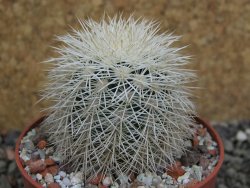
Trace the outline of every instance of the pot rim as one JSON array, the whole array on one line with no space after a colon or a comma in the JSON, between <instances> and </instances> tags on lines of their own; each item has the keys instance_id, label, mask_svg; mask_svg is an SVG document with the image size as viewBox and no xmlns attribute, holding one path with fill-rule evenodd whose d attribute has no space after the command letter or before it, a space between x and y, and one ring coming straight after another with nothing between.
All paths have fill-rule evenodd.
<instances>
[{"instance_id":1,"label":"pot rim","mask_svg":"<svg viewBox=\"0 0 250 188\"><path fill-rule=\"evenodd\" d=\"M208 185L210 181L213 181L216 177L223 163L224 159L224 150L223 143L219 135L216 130L212 127L209 121L203 119L196 116L194 117L196 121L196 122L201 124L206 127L208 131L216 142L217 142L219 151L219 159L216 165L211 173L203 180L194 185L192 188L201 188L206 185ZM23 177L26 180L33 186L38 188L42 188L42 185L32 179L24 169L21 163L21 161L19 155L19 147L23 138L27 133L30 130L38 125L44 120L45 116L46 115L41 115L36 118L33 119L28 125L21 133L16 142L15 149L15 158L17 166Z\"/></svg>"}]
</instances>

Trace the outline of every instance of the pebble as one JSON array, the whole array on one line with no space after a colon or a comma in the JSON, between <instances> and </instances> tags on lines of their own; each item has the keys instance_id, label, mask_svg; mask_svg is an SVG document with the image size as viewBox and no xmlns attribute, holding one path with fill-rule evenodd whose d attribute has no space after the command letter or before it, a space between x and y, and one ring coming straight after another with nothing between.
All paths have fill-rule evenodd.
<instances>
[{"instance_id":1,"label":"pebble","mask_svg":"<svg viewBox=\"0 0 250 188\"><path fill-rule=\"evenodd\" d=\"M46 167L46 165L44 161L42 160L39 160L35 161L31 161L31 162L28 167L29 167L30 171L30 172L35 174L35 173L43 171Z\"/></svg>"},{"instance_id":2,"label":"pebble","mask_svg":"<svg viewBox=\"0 0 250 188\"><path fill-rule=\"evenodd\" d=\"M38 154L39 152L40 159L45 159L45 151L40 149L38 149Z\"/></svg>"},{"instance_id":3,"label":"pebble","mask_svg":"<svg viewBox=\"0 0 250 188\"><path fill-rule=\"evenodd\" d=\"M11 147L6 147L5 150L6 156L8 160L14 160L15 158L15 153L13 148Z\"/></svg>"},{"instance_id":4,"label":"pebble","mask_svg":"<svg viewBox=\"0 0 250 188\"><path fill-rule=\"evenodd\" d=\"M2 173L6 172L7 162L3 160L0 160L0 173Z\"/></svg>"},{"instance_id":5,"label":"pebble","mask_svg":"<svg viewBox=\"0 0 250 188\"><path fill-rule=\"evenodd\" d=\"M200 166L194 165L193 164L192 169L194 173L193 174L195 177L194 178L199 181L201 181L202 177L202 167Z\"/></svg>"},{"instance_id":6,"label":"pebble","mask_svg":"<svg viewBox=\"0 0 250 188\"><path fill-rule=\"evenodd\" d=\"M13 162L9 163L7 173L8 171L8 175L14 175L16 173L17 167L16 162L15 161L11 161Z\"/></svg>"},{"instance_id":7,"label":"pebble","mask_svg":"<svg viewBox=\"0 0 250 188\"><path fill-rule=\"evenodd\" d=\"M158 177L153 177L152 181L152 185L155 186L156 186L162 182L160 181L162 181L160 176L156 176Z\"/></svg>"},{"instance_id":8,"label":"pebble","mask_svg":"<svg viewBox=\"0 0 250 188\"><path fill-rule=\"evenodd\" d=\"M60 180L61 178L61 176L59 175L55 175L54 178L56 180Z\"/></svg>"},{"instance_id":9,"label":"pebble","mask_svg":"<svg viewBox=\"0 0 250 188\"><path fill-rule=\"evenodd\" d=\"M108 176L106 177L102 180L102 184L105 186L110 186L112 183L112 178Z\"/></svg>"},{"instance_id":10,"label":"pebble","mask_svg":"<svg viewBox=\"0 0 250 188\"><path fill-rule=\"evenodd\" d=\"M46 177L44 178L46 183L49 184L54 182L54 178L52 174L48 173L44 176Z\"/></svg>"},{"instance_id":11,"label":"pebble","mask_svg":"<svg viewBox=\"0 0 250 188\"><path fill-rule=\"evenodd\" d=\"M246 140L247 140L247 134L244 132L240 130L240 131L237 132L236 137L237 140L242 142Z\"/></svg>"},{"instance_id":12,"label":"pebble","mask_svg":"<svg viewBox=\"0 0 250 188\"><path fill-rule=\"evenodd\" d=\"M66 177L62 180L62 183L66 186L70 186L71 185L71 181Z\"/></svg>"},{"instance_id":13,"label":"pebble","mask_svg":"<svg viewBox=\"0 0 250 188\"><path fill-rule=\"evenodd\" d=\"M44 149L46 147L47 143L45 140L40 140L37 145L38 148L40 149Z\"/></svg>"},{"instance_id":14,"label":"pebble","mask_svg":"<svg viewBox=\"0 0 250 188\"><path fill-rule=\"evenodd\" d=\"M61 186L57 183L50 183L47 188L61 188Z\"/></svg>"},{"instance_id":15,"label":"pebble","mask_svg":"<svg viewBox=\"0 0 250 188\"><path fill-rule=\"evenodd\" d=\"M36 179L39 181L43 178L42 175L38 173L37 175L36 173Z\"/></svg>"},{"instance_id":16,"label":"pebble","mask_svg":"<svg viewBox=\"0 0 250 188\"><path fill-rule=\"evenodd\" d=\"M59 173L58 174L62 177L66 177L67 174L63 171L59 171Z\"/></svg>"}]
</instances>

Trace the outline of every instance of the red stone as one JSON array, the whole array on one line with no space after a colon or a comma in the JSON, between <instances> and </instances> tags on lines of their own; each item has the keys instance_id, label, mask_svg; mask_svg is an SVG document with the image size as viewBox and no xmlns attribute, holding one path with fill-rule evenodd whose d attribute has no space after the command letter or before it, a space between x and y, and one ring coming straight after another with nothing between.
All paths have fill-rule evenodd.
<instances>
[{"instance_id":1,"label":"red stone","mask_svg":"<svg viewBox=\"0 0 250 188\"><path fill-rule=\"evenodd\" d=\"M61 186L57 183L50 183L49 185L48 183L48 188L60 188Z\"/></svg>"},{"instance_id":2,"label":"red stone","mask_svg":"<svg viewBox=\"0 0 250 188\"><path fill-rule=\"evenodd\" d=\"M215 156L217 154L217 150L215 149L211 150L207 150L209 151L207 152L213 156Z\"/></svg>"},{"instance_id":3,"label":"red stone","mask_svg":"<svg viewBox=\"0 0 250 188\"><path fill-rule=\"evenodd\" d=\"M176 161L176 163L169 167L166 172L167 172L167 174L177 180L179 176L181 176L185 174L185 170L183 168L182 170L181 163L182 162Z\"/></svg>"},{"instance_id":4,"label":"red stone","mask_svg":"<svg viewBox=\"0 0 250 188\"><path fill-rule=\"evenodd\" d=\"M196 147L199 143L198 137L195 133L192 143L193 147Z\"/></svg>"},{"instance_id":5,"label":"red stone","mask_svg":"<svg viewBox=\"0 0 250 188\"><path fill-rule=\"evenodd\" d=\"M45 140L40 140L37 145L38 148L40 149L44 149L46 147L47 143Z\"/></svg>"},{"instance_id":6,"label":"red stone","mask_svg":"<svg viewBox=\"0 0 250 188\"><path fill-rule=\"evenodd\" d=\"M60 168L56 165L52 165L54 166L50 166L47 168L49 173L50 173L54 176L58 173L59 169Z\"/></svg>"},{"instance_id":7,"label":"red stone","mask_svg":"<svg viewBox=\"0 0 250 188\"><path fill-rule=\"evenodd\" d=\"M44 160L46 161L45 162L46 166L51 166L56 164L56 163L53 159L49 158L48 158Z\"/></svg>"},{"instance_id":8,"label":"red stone","mask_svg":"<svg viewBox=\"0 0 250 188\"><path fill-rule=\"evenodd\" d=\"M42 160L38 160L36 161L31 161L29 165L28 164L31 173L35 173L43 171L46 167L46 165L44 161Z\"/></svg>"},{"instance_id":9,"label":"red stone","mask_svg":"<svg viewBox=\"0 0 250 188\"><path fill-rule=\"evenodd\" d=\"M108 186L104 186L101 182L98 186L98 188L108 188Z\"/></svg>"},{"instance_id":10,"label":"red stone","mask_svg":"<svg viewBox=\"0 0 250 188\"><path fill-rule=\"evenodd\" d=\"M136 178L135 173L133 172L131 172L128 176L132 183Z\"/></svg>"},{"instance_id":11,"label":"red stone","mask_svg":"<svg viewBox=\"0 0 250 188\"><path fill-rule=\"evenodd\" d=\"M45 169L41 172L40 173L44 179L44 177L45 177L47 173L49 173L48 169L47 168Z\"/></svg>"},{"instance_id":12,"label":"red stone","mask_svg":"<svg viewBox=\"0 0 250 188\"><path fill-rule=\"evenodd\" d=\"M105 176L101 174L99 174L95 177L90 179L89 182L90 184L97 185L103 180Z\"/></svg>"}]
</instances>

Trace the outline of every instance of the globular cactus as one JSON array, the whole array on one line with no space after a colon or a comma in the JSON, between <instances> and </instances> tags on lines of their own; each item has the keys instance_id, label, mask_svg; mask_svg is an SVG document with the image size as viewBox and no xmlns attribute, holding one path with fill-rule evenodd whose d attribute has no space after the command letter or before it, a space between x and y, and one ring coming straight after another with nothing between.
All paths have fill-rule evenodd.
<instances>
[{"instance_id":1,"label":"globular cactus","mask_svg":"<svg viewBox=\"0 0 250 188\"><path fill-rule=\"evenodd\" d=\"M192 130L193 120L191 115L194 114L194 108L190 98L190 89L187 84L195 78L193 72L182 67L188 63L188 57L179 54L180 48L172 47L172 43L178 41L179 37L164 33L159 34L159 25L154 22L141 19L115 17L97 22L92 20L80 21L81 30L73 30L73 34L57 37L64 45L56 49L60 56L49 60L54 66L48 73L49 82L44 92L44 98L54 102L49 109L49 116L42 122L48 133L50 143L54 145L64 162L70 164L73 170L82 170L86 177L91 177L99 173L127 174L131 172L142 172L147 171L156 172L160 167L164 168L175 160L175 157L185 152L184 142L192 136Z\"/></svg>"}]
</instances>

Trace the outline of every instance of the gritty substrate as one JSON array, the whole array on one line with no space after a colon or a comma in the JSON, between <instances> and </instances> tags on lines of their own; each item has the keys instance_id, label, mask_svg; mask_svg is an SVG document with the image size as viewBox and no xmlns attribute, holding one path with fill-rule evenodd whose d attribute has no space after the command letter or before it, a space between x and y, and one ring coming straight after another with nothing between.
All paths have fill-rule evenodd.
<instances>
[{"instance_id":1,"label":"gritty substrate","mask_svg":"<svg viewBox=\"0 0 250 188\"><path fill-rule=\"evenodd\" d=\"M85 187L94 188L98 187L107 188L127 188L125 187L138 188L150 187L155 188L169 188L190 187L208 176L213 170L219 159L217 142L213 141L211 136L202 125L198 125L194 130L196 134L192 140L187 140L185 144L188 150L186 153L178 158L173 166L167 167L165 171L156 173L150 172L142 172L138 174L122 175L116 175L108 174L105 176L99 174L94 178L87 182L85 182L82 172L70 172L65 170L58 154L54 152L53 147L49 147L45 137L41 136L39 133L39 128L33 129L27 133L27 135L22 139L20 147L20 158L24 168L29 175L36 181L40 183L44 187L52 188L56 187L69 188L78 188Z\"/></svg>"}]
</instances>

